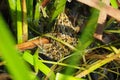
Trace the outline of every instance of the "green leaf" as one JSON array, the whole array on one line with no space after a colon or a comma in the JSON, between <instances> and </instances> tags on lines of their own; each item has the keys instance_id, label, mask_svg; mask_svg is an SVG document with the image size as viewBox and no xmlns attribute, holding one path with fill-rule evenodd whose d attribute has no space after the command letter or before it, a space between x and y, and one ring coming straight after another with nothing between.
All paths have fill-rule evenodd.
<instances>
[{"instance_id":1,"label":"green leaf","mask_svg":"<svg viewBox=\"0 0 120 80\"><path fill-rule=\"evenodd\" d=\"M38 49L37 49L33 56L34 66L35 72L38 73L38 59L39 61L38 57L39 59L38 53Z\"/></svg>"},{"instance_id":2,"label":"green leaf","mask_svg":"<svg viewBox=\"0 0 120 80\"><path fill-rule=\"evenodd\" d=\"M54 72L48 67L44 64L43 65L42 61L38 60L37 65L38 65L38 69L46 75L46 76L50 74L50 78L49 76L50 80L54 80L55 76ZM25 51L23 55L23 57L25 60L26 61L32 65L34 65L34 58L33 57L29 52Z\"/></svg>"},{"instance_id":3,"label":"green leaf","mask_svg":"<svg viewBox=\"0 0 120 80\"><path fill-rule=\"evenodd\" d=\"M10 20L11 24L11 29L12 27L13 31L16 31L17 21L17 0L5 0L7 1L4 0L5 2L8 1L8 4L3 4L5 5L9 5L9 10L11 11L6 13L10 13L9 19L10 17L12 18L8 20Z\"/></svg>"},{"instance_id":4,"label":"green leaf","mask_svg":"<svg viewBox=\"0 0 120 80\"><path fill-rule=\"evenodd\" d=\"M8 28L8 27L1 16L0 14L0 25L2 25L0 29L1 34L0 35L0 53L5 61L6 61L6 65L8 70L9 70L9 73L11 73L13 80L32 80L31 75L30 77L31 73L28 67L23 60L19 53L16 49L15 47L15 43L13 38Z\"/></svg>"}]
</instances>

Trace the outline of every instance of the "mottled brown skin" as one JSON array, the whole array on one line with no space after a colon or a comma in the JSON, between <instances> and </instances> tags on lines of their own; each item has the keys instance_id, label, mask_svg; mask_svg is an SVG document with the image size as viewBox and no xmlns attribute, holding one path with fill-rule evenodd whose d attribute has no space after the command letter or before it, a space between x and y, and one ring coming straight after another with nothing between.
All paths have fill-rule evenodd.
<instances>
[{"instance_id":1,"label":"mottled brown skin","mask_svg":"<svg viewBox=\"0 0 120 80\"><path fill-rule=\"evenodd\" d=\"M66 14L64 12L62 13L58 16L58 17L54 26L54 28L52 32L50 33L49 34L59 39L63 40L63 41L68 43L75 47L77 44L78 39L77 36L77 31L78 33L80 29L78 28L80 27L74 27ZM48 38L50 41L50 43L42 45L41 50L43 51L39 52L54 60L59 60L65 56L69 55L72 51L68 46L66 46L63 44L57 41L50 38Z\"/></svg>"}]
</instances>

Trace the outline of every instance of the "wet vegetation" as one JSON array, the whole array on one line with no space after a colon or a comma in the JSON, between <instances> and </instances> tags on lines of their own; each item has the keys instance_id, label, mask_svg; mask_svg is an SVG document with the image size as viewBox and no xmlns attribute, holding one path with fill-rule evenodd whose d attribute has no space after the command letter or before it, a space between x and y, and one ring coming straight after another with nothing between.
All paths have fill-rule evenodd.
<instances>
[{"instance_id":1,"label":"wet vegetation","mask_svg":"<svg viewBox=\"0 0 120 80\"><path fill-rule=\"evenodd\" d=\"M93 0L55 0L0 0L0 58L0 80L119 80L120 76L120 47L120 12L119 8L120 4L119 0L97 0L99 1Z\"/></svg>"}]
</instances>

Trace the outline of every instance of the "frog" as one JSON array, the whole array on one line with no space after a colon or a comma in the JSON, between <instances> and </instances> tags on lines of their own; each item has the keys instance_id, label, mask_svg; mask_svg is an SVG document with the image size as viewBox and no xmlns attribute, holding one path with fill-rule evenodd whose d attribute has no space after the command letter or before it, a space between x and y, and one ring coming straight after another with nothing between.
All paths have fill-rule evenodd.
<instances>
[{"instance_id":1,"label":"frog","mask_svg":"<svg viewBox=\"0 0 120 80\"><path fill-rule=\"evenodd\" d=\"M78 36L77 34L80 30L80 26L73 26L72 22L71 21L65 12L63 12L59 14L57 18L52 31L48 33L46 33L57 38L58 39L59 39L73 46L74 47L76 47L78 42ZM63 58L68 55L72 52L74 51L67 46L63 44L62 43L55 40L51 38L47 37L45 38L48 38L49 42L48 44L44 44L40 46L42 46L40 50L43 50L38 52L40 52L40 53L50 58L50 59L57 60L57 61Z\"/></svg>"}]
</instances>

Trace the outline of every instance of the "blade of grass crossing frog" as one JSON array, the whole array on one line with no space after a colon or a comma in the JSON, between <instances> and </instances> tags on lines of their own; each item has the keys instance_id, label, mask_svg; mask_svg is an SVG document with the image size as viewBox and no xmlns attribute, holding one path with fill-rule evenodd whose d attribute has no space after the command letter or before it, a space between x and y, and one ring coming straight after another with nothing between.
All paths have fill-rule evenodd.
<instances>
[{"instance_id":1,"label":"blade of grass crossing frog","mask_svg":"<svg viewBox=\"0 0 120 80\"><path fill-rule=\"evenodd\" d=\"M55 79L55 75L53 71L39 60L38 59L37 66L38 64L38 69L42 72L47 76L47 75L51 74L49 78L50 80L54 80ZM32 55L27 51L25 51L23 55L24 60L31 64L32 65L34 65L34 60L32 59L34 59Z\"/></svg>"},{"instance_id":2,"label":"blade of grass crossing frog","mask_svg":"<svg viewBox=\"0 0 120 80\"><path fill-rule=\"evenodd\" d=\"M72 59L68 59L71 60L67 62L71 62L68 64L72 65L76 65L77 66L78 65L80 60L85 52L84 51L93 41L94 40L93 35L94 32L96 27L99 14L99 11L95 9L93 9L90 17L88 22L87 23L87 24L84 29L79 38L79 40L77 48L78 50L73 53L74 55L70 58ZM65 72L66 74L70 74L74 73L75 70L72 68L66 68Z\"/></svg>"},{"instance_id":3,"label":"blade of grass crossing frog","mask_svg":"<svg viewBox=\"0 0 120 80\"><path fill-rule=\"evenodd\" d=\"M50 23L63 11L65 7L66 1L67 0L55 0L54 7L55 5L55 10L52 15L52 19L51 17Z\"/></svg>"},{"instance_id":4,"label":"blade of grass crossing frog","mask_svg":"<svg viewBox=\"0 0 120 80\"><path fill-rule=\"evenodd\" d=\"M79 50L85 50L93 41L94 40L93 35L95 31L97 24L98 17L99 15L99 11L95 9L94 10L93 8L92 13L90 17L88 22L87 23L87 24L81 34L79 38L78 47Z\"/></svg>"},{"instance_id":5,"label":"blade of grass crossing frog","mask_svg":"<svg viewBox=\"0 0 120 80\"><path fill-rule=\"evenodd\" d=\"M3 58L6 62L5 66L7 66L8 71L11 73L12 77L13 80L33 80L30 75L31 75L31 73L28 67L24 62L20 55L17 53L19 53L15 48L15 43L13 38L8 28L8 27L1 16L0 14L0 23L2 26L2 28L0 28L0 33L1 31L0 38L0 54L1 54Z\"/></svg>"}]
</instances>

